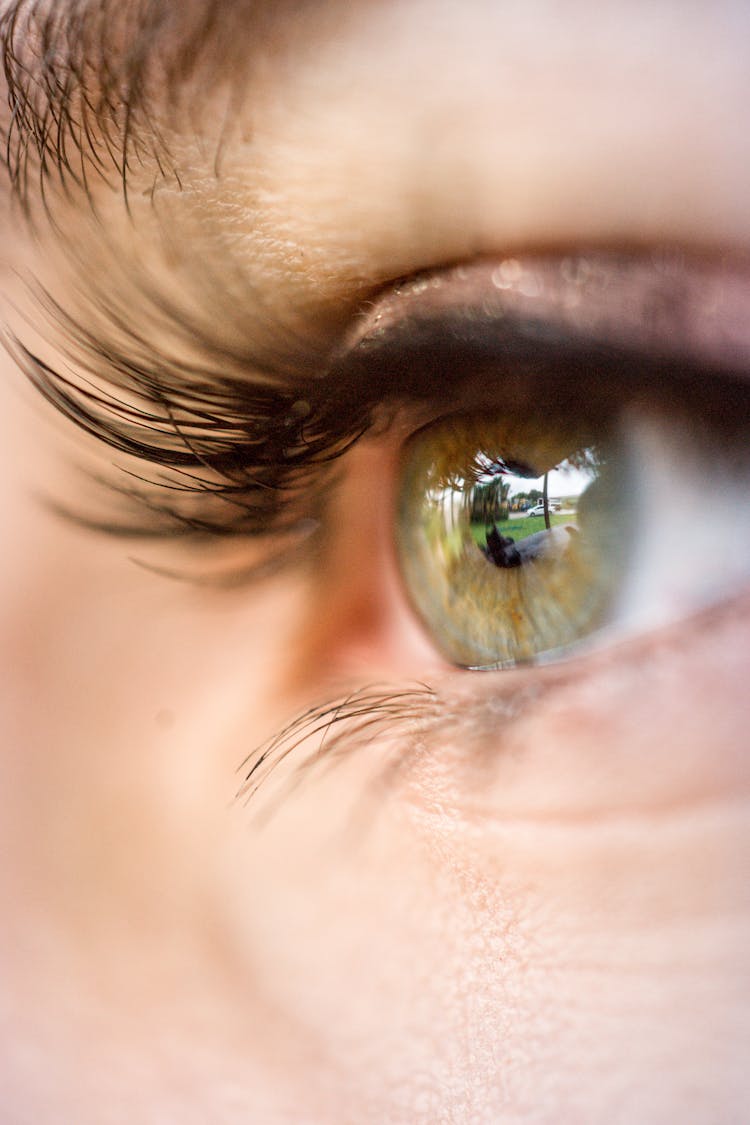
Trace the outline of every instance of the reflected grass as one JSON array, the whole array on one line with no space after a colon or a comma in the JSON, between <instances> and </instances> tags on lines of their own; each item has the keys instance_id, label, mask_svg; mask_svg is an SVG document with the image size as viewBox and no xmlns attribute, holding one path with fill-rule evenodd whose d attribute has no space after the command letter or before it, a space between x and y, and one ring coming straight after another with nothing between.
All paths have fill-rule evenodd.
<instances>
[{"instance_id":1,"label":"reflected grass","mask_svg":"<svg viewBox=\"0 0 750 1125\"><path fill-rule=\"evenodd\" d=\"M544 516L532 516L499 521L496 525L499 533L504 537L511 537L517 542L529 536L545 529ZM572 513L550 513L550 522L552 527L562 525L577 524L576 515ZM478 545L485 546L487 529L483 523L475 522L470 525L472 537Z\"/></svg>"}]
</instances>

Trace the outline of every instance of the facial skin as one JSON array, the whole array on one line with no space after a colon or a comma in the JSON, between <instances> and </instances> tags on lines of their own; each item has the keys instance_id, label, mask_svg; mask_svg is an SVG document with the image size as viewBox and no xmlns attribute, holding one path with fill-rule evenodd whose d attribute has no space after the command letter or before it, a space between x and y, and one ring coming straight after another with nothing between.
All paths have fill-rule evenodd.
<instances>
[{"instance_id":1,"label":"facial skin","mask_svg":"<svg viewBox=\"0 0 750 1125\"><path fill-rule=\"evenodd\" d=\"M3 687L0 803L2 1098L6 1121L350 1122L741 1121L748 1100L749 958L747 671L750 666L750 594L740 589L705 611L610 643L560 665L476 674L450 667L407 605L394 552L394 497L403 445L426 417L410 408L354 445L327 483L321 533L282 570L255 582L213 584L167 578L162 571L232 575L256 559L257 547L242 540L203 549L106 537L59 518L41 498L99 514L114 501L79 468L111 478L121 458L45 406L9 354L2 359L2 507L6 520L0 575ZM98 223L82 190L50 188L50 218L33 203L34 233L5 188L4 322L59 369L67 363L63 334L27 295L31 276L79 323L102 329L104 304L121 300L132 327L163 353L188 347L146 291L170 298L224 344L318 369L351 329L360 308L398 278L453 263L600 247L647 254L662 245L717 262L750 250L747 11L743 5L529 4L382 0L370 3L292 5L275 15L238 4L215 5L233 43L248 43L239 99L199 68L180 83L180 112L159 114L178 176L160 175L146 143L130 174L127 209L120 182L91 181ZM249 803L236 799L242 760L305 710L379 684L401 693L418 683L436 694L378 722L365 742L341 728L340 754L294 772L321 741L313 736L272 772Z\"/></svg>"}]
</instances>

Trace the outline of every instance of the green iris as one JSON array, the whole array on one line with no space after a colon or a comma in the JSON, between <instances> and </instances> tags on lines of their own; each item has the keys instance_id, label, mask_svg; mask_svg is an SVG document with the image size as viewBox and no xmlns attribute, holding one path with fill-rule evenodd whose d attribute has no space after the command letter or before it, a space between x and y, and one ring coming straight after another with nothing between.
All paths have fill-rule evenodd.
<instances>
[{"instance_id":1,"label":"green iris","mask_svg":"<svg viewBox=\"0 0 750 1125\"><path fill-rule=\"evenodd\" d=\"M398 544L402 573L413 604L439 648L453 662L468 667L499 667L531 662L575 644L606 624L612 613L625 562L631 519L624 459L613 436L553 423L455 416L424 429L412 439L403 470L398 513Z\"/></svg>"}]
</instances>

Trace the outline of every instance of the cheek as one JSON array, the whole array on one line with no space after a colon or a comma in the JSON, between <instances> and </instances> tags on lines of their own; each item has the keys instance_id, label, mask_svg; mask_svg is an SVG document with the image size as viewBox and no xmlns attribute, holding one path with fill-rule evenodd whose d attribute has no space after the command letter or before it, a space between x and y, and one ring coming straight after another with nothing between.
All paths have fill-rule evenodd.
<instances>
[{"instance_id":1,"label":"cheek","mask_svg":"<svg viewBox=\"0 0 750 1125\"><path fill-rule=\"evenodd\" d=\"M363 745L329 773L322 765L276 812L260 833L238 845L249 893L236 893L236 857L225 877L230 932L274 1000L280 1048L303 1025L344 1076L344 1088L375 1100L392 1119L396 1094L438 1070L445 1100L460 1115L489 1105L495 1117L547 1099L584 1119L606 1115L615 1098L636 1116L656 1121L691 1115L697 1097L710 1117L741 1103L747 1093L742 1059L750 988L748 968L750 824L748 816L744 689L750 604L746 598L670 632L585 663L566 682L542 692L524 718L501 719L499 676L462 676L443 686L454 691L453 707L420 738ZM383 782L383 760L393 755L409 761L400 779Z\"/></svg>"}]
</instances>

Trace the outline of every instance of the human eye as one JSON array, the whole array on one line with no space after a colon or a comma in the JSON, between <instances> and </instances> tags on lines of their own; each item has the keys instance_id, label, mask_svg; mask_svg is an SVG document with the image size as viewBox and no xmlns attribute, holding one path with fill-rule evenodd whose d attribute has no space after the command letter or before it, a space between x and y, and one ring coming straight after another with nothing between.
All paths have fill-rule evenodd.
<instances>
[{"instance_id":1,"label":"human eye","mask_svg":"<svg viewBox=\"0 0 750 1125\"><path fill-rule=\"evenodd\" d=\"M404 457L396 521L399 559L409 599L448 660L467 667L497 668L561 657L587 640L655 628L738 591L747 580L748 509L742 500L748 481L748 393L739 355L745 346L729 326L739 312L717 299L718 277L702 263L659 268L658 261L588 255L577 259L512 261L466 269L429 283L456 289L452 311L453 361L460 363L458 339L467 353L477 348L471 392L479 405L429 424L411 439ZM676 306L649 341L639 341L635 320L670 295ZM435 317L435 303L417 293L400 293L403 320ZM707 304L711 309L711 359L706 344L678 334L680 323L699 321ZM545 320L537 306L547 295Z\"/></svg>"},{"instance_id":2,"label":"human eye","mask_svg":"<svg viewBox=\"0 0 750 1125\"><path fill-rule=\"evenodd\" d=\"M107 477L108 520L76 514L84 525L135 539L182 540L184 551L199 545L208 559L216 541L240 540L246 566L217 572L232 585L264 574L270 562L299 567L321 539L337 538L332 501L358 443L397 451L385 468L384 492L397 491L390 532L408 600L447 662L470 668L502 668L560 658L588 639L653 628L725 596L746 579L747 507L737 503L747 478L748 403L743 272L732 260L706 261L659 248L648 255L595 252L471 263L396 282L366 303L319 376L279 383L207 375L154 385L143 366L119 364L115 376L126 397L60 376L15 339L10 345L32 381L71 421L125 457L132 467ZM714 515L709 527L694 516L691 498L699 494ZM82 329L56 309L76 347L81 348ZM720 523L721 552L711 547ZM192 577L210 580L210 566Z\"/></svg>"},{"instance_id":3,"label":"human eye","mask_svg":"<svg viewBox=\"0 0 750 1125\"><path fill-rule=\"evenodd\" d=\"M546 671L528 666L569 664L564 683L597 680L597 653L618 652L626 640L647 646L664 632L740 595L747 581L748 511L742 500L748 477L747 433L750 426L744 266L728 258L705 259L658 248L647 254L572 253L468 264L401 281L367 306L344 348L343 369L365 385L399 389L388 412L401 420L397 457L384 472L380 488L391 495L387 530L373 517L368 544L385 534L400 577L392 612L416 619L429 648L410 666L414 677L450 693L467 670L492 670L481 696L518 702L550 682ZM291 745L316 746L308 740L341 724L341 745L357 743L357 722L370 703L374 724L386 698L378 691L314 708L249 763L249 792ZM411 722L416 695L408 692L382 709L381 732L403 712ZM470 724L468 701L454 709Z\"/></svg>"}]
</instances>

